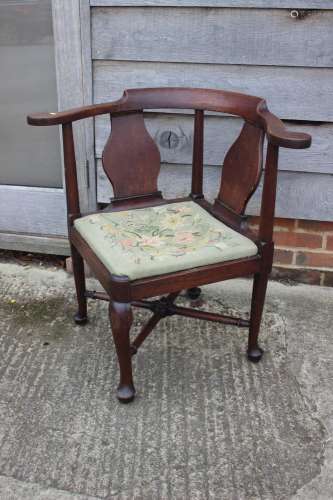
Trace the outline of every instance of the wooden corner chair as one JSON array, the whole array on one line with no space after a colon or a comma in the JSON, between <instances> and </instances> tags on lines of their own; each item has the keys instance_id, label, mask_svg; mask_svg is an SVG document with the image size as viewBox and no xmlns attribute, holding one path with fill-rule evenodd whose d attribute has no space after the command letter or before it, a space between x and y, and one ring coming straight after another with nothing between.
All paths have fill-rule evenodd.
<instances>
[{"instance_id":1,"label":"wooden corner chair","mask_svg":"<svg viewBox=\"0 0 333 500\"><path fill-rule=\"evenodd\" d=\"M84 107L62 112L29 115L28 123L32 125L62 125L69 235L78 304L75 322L82 325L87 322L87 298L109 300L110 320L120 368L120 382L116 393L121 402L131 402L135 395L132 373L132 356L160 320L166 316L175 314L249 328L247 356L250 361L258 362L264 353L257 343L268 278L272 265L274 245L272 239L277 177L279 147L294 148L308 148L312 138L306 134L287 131L282 122L268 110L264 99L226 91L184 88L128 89L119 101ZM187 198L165 200L157 186L160 163L160 155L157 147L145 128L143 109L194 109L194 136L191 192ZM107 113L111 116L112 130L103 153L103 167L113 187L114 197L106 209L88 214L80 213L72 122ZM219 191L213 204L206 202L203 193L203 177L204 111L227 113L243 118L244 124L239 136L227 153L223 163L223 173ZM198 286L228 279L254 275L250 320L178 306L174 303L180 292L187 289L194 296L201 292ZM258 185L263 169L263 145L265 134L267 138L267 149L258 236L252 235L246 227L244 214L247 203ZM153 314L132 344L129 334L132 321L132 306L151 310ZM104 289L103 293L86 290L83 259L87 262ZM159 300L146 299L167 294Z\"/></svg>"}]
</instances>

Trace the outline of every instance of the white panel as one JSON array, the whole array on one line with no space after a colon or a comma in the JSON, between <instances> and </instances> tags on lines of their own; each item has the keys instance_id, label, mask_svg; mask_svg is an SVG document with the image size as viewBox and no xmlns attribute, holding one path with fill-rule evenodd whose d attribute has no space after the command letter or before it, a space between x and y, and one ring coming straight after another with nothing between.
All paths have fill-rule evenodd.
<instances>
[{"instance_id":1,"label":"white panel","mask_svg":"<svg viewBox=\"0 0 333 500\"><path fill-rule=\"evenodd\" d=\"M29 233L37 235L67 235L66 208L65 195L63 189L49 188L39 188L1 185L0 188L0 231L5 232Z\"/></svg>"}]
</instances>

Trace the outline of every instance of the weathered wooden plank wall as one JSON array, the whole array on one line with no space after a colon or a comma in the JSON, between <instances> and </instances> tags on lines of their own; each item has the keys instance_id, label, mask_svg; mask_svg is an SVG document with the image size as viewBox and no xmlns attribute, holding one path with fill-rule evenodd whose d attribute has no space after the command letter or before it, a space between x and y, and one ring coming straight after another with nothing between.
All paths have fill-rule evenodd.
<instances>
[{"instance_id":1,"label":"weathered wooden plank wall","mask_svg":"<svg viewBox=\"0 0 333 500\"><path fill-rule=\"evenodd\" d=\"M315 125L311 124L304 125L286 121L286 125L292 130L303 131L311 134L313 138L312 148L305 150L289 150L281 148L280 153L280 170L297 171L333 174L333 125L319 122ZM176 114L166 114L162 116L151 113L146 113L145 118L147 129L159 147L164 163L191 164L192 160L192 149L193 117ZM205 121L205 142L204 161L206 165L221 165L226 152L239 133L242 125L242 120L234 117L220 118L216 116L208 116ZM109 117L104 116L96 118L96 157L101 158L103 149L111 129Z\"/></svg>"},{"instance_id":2,"label":"weathered wooden plank wall","mask_svg":"<svg viewBox=\"0 0 333 500\"><path fill-rule=\"evenodd\" d=\"M129 9L125 7L116 9L112 12L106 8L95 9L92 18L92 47L94 59L147 61L219 64L238 64L286 66L332 67L333 62L332 46L333 42L333 11L310 11L302 21L291 18L289 10L280 9L184 8L178 11L173 7L143 9L139 7ZM309 31L307 43L304 47L304 24ZM183 34L180 45L180 34Z\"/></svg>"},{"instance_id":3,"label":"weathered wooden plank wall","mask_svg":"<svg viewBox=\"0 0 333 500\"><path fill-rule=\"evenodd\" d=\"M283 8L294 9L298 8L309 9L332 9L332 0L90 0L91 6L168 6L183 7L187 6L208 7L240 7L247 8L251 7L262 8Z\"/></svg>"},{"instance_id":4,"label":"weathered wooden plank wall","mask_svg":"<svg viewBox=\"0 0 333 500\"><path fill-rule=\"evenodd\" d=\"M290 217L289 213L297 210L297 205L302 206L302 218L307 219L312 219L314 205L315 206L318 219L322 221L326 219L327 212L331 210L331 206L333 194L333 185L330 174L323 174L319 176L315 174L299 172L296 176L293 172L285 171L280 171L278 178L277 206L280 217ZM191 166L180 164L162 164L161 173L159 179L159 187L167 198L173 197L175 193L179 196L187 196L189 192L191 184ZM205 166L204 189L205 194L208 199L213 199L218 191L220 182L221 168L217 166ZM101 164L101 160L98 160L97 167L97 181L99 185L99 196L100 202L108 203L113 194L110 184L107 180ZM249 213L258 213L261 199L261 183L248 205ZM304 204L304 193L306 193L307 204Z\"/></svg>"},{"instance_id":5,"label":"weathered wooden plank wall","mask_svg":"<svg viewBox=\"0 0 333 500\"><path fill-rule=\"evenodd\" d=\"M333 110L328 101L333 102L333 68L311 68L263 66L219 65L212 64L172 63L121 61L106 61L94 60L94 91L95 101L99 102L120 97L124 88L151 86L189 86L230 90L266 97L272 111L279 113L281 117L285 119L333 121Z\"/></svg>"},{"instance_id":6,"label":"weathered wooden plank wall","mask_svg":"<svg viewBox=\"0 0 333 500\"><path fill-rule=\"evenodd\" d=\"M151 86L188 86L220 88L262 96L267 99L270 109L284 119L291 128L313 134L313 147L309 150L299 151L281 150L277 216L330 220L333 218L333 37L333 2L329 0L264 1L260 0L243 1L149 0L90 0L93 68L93 93L95 102L103 102L120 97L124 88ZM183 114L158 111L146 114L147 127L159 146L164 164L160 183L167 195L188 193L190 185L189 174L193 135L193 119L186 110ZM205 157L208 198L216 195L224 155L240 129L241 121L233 117L219 117L208 114L205 124ZM96 158L100 159L104 143L110 130L109 122L105 117L95 120L95 136ZM107 201L112 194L98 161L98 201ZM260 188L249 205L252 213L257 210L260 194ZM295 13L291 16L292 9L302 9Z\"/></svg>"}]
</instances>

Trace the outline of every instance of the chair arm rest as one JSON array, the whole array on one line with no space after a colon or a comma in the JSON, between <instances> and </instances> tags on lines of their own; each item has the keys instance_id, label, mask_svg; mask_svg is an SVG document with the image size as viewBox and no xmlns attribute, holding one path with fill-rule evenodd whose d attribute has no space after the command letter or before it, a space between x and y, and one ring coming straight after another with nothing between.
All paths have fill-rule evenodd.
<instances>
[{"instance_id":1,"label":"chair arm rest","mask_svg":"<svg viewBox=\"0 0 333 500\"><path fill-rule=\"evenodd\" d=\"M27 122L29 125L42 126L58 125L72 122L86 117L93 116L90 114L90 110L84 107L80 107L82 108L77 108L59 112L53 112L37 113L31 114L27 116Z\"/></svg>"},{"instance_id":2,"label":"chair arm rest","mask_svg":"<svg viewBox=\"0 0 333 500\"><path fill-rule=\"evenodd\" d=\"M106 113L114 113L122 111L126 98L126 94L119 100L107 103L98 104L80 107L58 112L41 113L32 114L27 116L27 123L31 125L40 126L59 125L76 121L82 119L87 118Z\"/></svg>"},{"instance_id":3,"label":"chair arm rest","mask_svg":"<svg viewBox=\"0 0 333 500\"><path fill-rule=\"evenodd\" d=\"M257 106L257 112L261 119L267 135L268 141L277 146L295 149L301 149L310 147L311 143L311 136L306 133L293 132L288 130L280 119L269 111L264 100Z\"/></svg>"}]
</instances>

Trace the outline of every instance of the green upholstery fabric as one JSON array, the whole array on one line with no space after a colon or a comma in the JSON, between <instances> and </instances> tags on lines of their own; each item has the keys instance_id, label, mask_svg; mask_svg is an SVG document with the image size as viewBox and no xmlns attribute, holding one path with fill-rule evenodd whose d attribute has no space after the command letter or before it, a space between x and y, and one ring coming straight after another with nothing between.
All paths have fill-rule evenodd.
<instances>
[{"instance_id":1,"label":"green upholstery fabric","mask_svg":"<svg viewBox=\"0 0 333 500\"><path fill-rule=\"evenodd\" d=\"M112 274L119 275L125 275L134 280L140 278L188 269L219 262L257 255L257 247L252 241L236 232L217 220L197 204L193 202L180 202L159 206L111 213L105 212L94 214L75 220L74 226L99 258Z\"/></svg>"}]
</instances>

